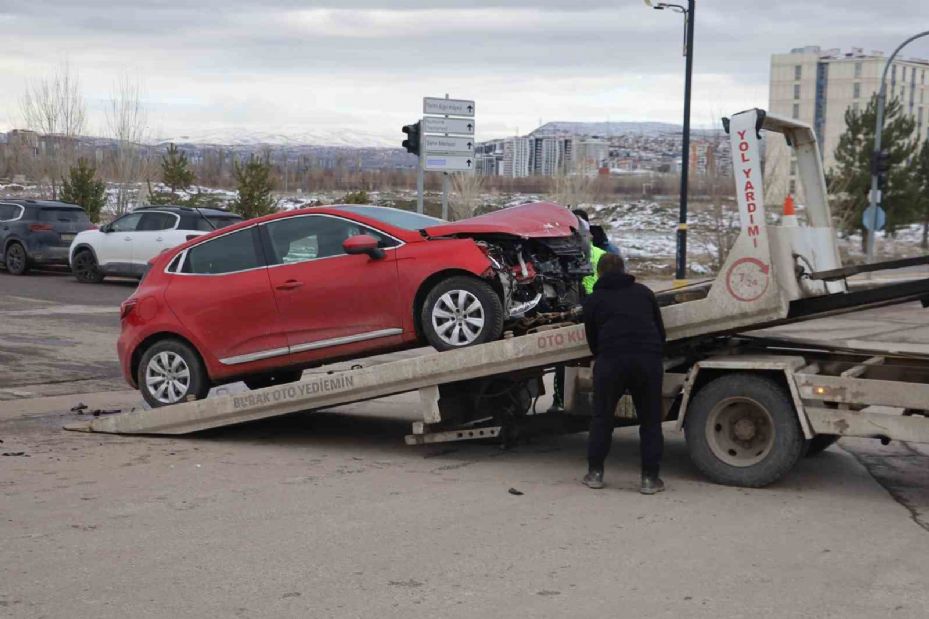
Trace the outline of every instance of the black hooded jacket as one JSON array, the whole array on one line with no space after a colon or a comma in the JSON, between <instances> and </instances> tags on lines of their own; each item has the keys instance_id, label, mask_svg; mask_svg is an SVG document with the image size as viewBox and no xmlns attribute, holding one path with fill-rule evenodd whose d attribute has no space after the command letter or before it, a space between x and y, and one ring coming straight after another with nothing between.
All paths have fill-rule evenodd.
<instances>
[{"instance_id":1,"label":"black hooded jacket","mask_svg":"<svg viewBox=\"0 0 929 619\"><path fill-rule=\"evenodd\" d=\"M647 287L636 282L634 277L625 273L611 272L600 277L594 287L594 292L583 302L583 315L588 344L594 355L662 354L666 336L660 310L653 292Z\"/></svg>"}]
</instances>

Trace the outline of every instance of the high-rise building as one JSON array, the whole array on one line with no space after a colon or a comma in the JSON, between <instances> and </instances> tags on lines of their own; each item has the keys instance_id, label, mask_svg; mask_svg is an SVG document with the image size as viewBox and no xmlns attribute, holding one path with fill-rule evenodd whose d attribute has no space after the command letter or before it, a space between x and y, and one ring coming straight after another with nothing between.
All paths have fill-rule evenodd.
<instances>
[{"instance_id":1,"label":"high-rise building","mask_svg":"<svg viewBox=\"0 0 929 619\"><path fill-rule=\"evenodd\" d=\"M563 146L560 139L555 137L536 137L531 139L532 143L532 156L531 173L534 175L549 176L553 176L563 168Z\"/></svg>"},{"instance_id":2,"label":"high-rise building","mask_svg":"<svg viewBox=\"0 0 929 619\"><path fill-rule=\"evenodd\" d=\"M574 172L583 173L595 173L609 159L609 144L604 140L593 138L577 139L574 144L574 160L573 162Z\"/></svg>"},{"instance_id":3,"label":"high-rise building","mask_svg":"<svg viewBox=\"0 0 929 619\"><path fill-rule=\"evenodd\" d=\"M516 178L529 176L530 172L530 138L526 137L511 137L504 139L503 147L503 175L509 177Z\"/></svg>"},{"instance_id":4,"label":"high-rise building","mask_svg":"<svg viewBox=\"0 0 929 619\"><path fill-rule=\"evenodd\" d=\"M769 92L769 111L780 116L795 118L812 126L817 137L825 169L829 170L835 163L834 152L846 128L844 115L848 107L863 111L879 88L881 75L886 59L880 51L866 53L858 47L844 54L838 49L823 50L816 45L794 49L789 53L772 55ZM903 112L915 120L914 132L920 145L926 139L929 128L929 61L897 57L888 73L887 96L900 100ZM779 204L787 193L798 193L800 189L795 162L782 136L769 133L766 148L766 175L768 179L766 201Z\"/></svg>"}]
</instances>

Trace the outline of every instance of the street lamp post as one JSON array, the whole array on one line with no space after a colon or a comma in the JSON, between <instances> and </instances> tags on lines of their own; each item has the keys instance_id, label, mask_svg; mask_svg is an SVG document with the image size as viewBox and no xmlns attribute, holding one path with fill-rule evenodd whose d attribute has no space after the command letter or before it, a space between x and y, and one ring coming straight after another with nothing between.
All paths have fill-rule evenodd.
<instances>
[{"instance_id":1,"label":"street lamp post","mask_svg":"<svg viewBox=\"0 0 929 619\"><path fill-rule=\"evenodd\" d=\"M886 95L886 84L887 74L895 58L902 48L916 39L929 35L929 31L924 31L912 36L901 43L893 52L885 63L882 75L877 104L875 124L875 137L872 157L871 184L869 199L869 206L872 219L872 225L868 235L867 252L867 262L873 264L876 244L877 229L879 221L879 209L881 198L881 190L879 186L879 171L876 166L880 156Z\"/></svg>"},{"instance_id":2,"label":"street lamp post","mask_svg":"<svg viewBox=\"0 0 929 619\"><path fill-rule=\"evenodd\" d=\"M681 286L686 284L687 274L686 260L687 240L687 224L690 134L691 87L692 79L695 0L688 0L687 7L681 5L648 0L644 0L646 5L657 10L663 10L668 9L684 15L685 88L684 97L682 152L682 166L681 173L679 219L676 237L677 252L675 274L675 286Z\"/></svg>"}]
</instances>

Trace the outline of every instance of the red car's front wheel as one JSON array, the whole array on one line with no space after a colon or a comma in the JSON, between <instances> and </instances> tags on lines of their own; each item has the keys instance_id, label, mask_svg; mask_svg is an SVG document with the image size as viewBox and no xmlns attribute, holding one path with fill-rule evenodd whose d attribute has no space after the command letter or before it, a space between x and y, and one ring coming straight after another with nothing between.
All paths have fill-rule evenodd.
<instances>
[{"instance_id":1,"label":"red car's front wheel","mask_svg":"<svg viewBox=\"0 0 929 619\"><path fill-rule=\"evenodd\" d=\"M428 342L438 350L449 350L492 341L499 338L503 329L503 309L501 299L489 284L478 279L464 276L457 276L438 282L428 294L422 309L421 319L424 334Z\"/></svg>"}]
</instances>

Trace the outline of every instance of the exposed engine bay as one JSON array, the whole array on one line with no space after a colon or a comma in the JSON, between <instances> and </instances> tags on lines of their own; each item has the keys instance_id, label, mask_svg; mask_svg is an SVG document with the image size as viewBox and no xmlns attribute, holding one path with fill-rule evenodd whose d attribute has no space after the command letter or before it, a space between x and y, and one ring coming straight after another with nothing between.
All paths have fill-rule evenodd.
<instances>
[{"instance_id":1,"label":"exposed engine bay","mask_svg":"<svg viewBox=\"0 0 929 619\"><path fill-rule=\"evenodd\" d=\"M580 304L582 297L582 279L592 273L589 252L590 243L584 228L579 226L570 237L520 238L502 235L475 235L474 239L490 259L496 280L502 293L508 320L512 321L547 314L569 312Z\"/></svg>"}]
</instances>

